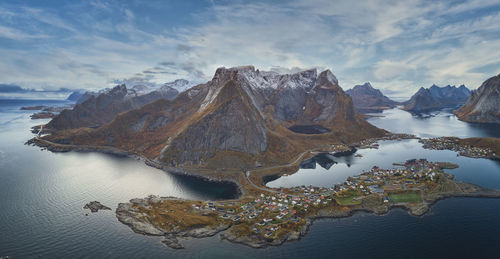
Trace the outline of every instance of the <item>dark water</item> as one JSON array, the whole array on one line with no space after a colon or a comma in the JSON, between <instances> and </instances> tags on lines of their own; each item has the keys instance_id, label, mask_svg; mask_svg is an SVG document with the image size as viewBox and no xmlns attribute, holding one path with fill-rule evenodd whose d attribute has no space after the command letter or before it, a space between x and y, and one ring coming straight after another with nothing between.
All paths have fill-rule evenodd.
<instances>
[{"instance_id":1,"label":"dark water","mask_svg":"<svg viewBox=\"0 0 500 259\"><path fill-rule=\"evenodd\" d=\"M114 209L119 202L152 194L164 196L168 195L192 199L213 199L232 195L228 187L184 178L178 178L145 165L139 161L93 153L52 153L22 144L32 136L28 128L42 122L29 120L29 112L17 110L20 106L46 104L48 101L12 102L0 101L0 256L9 255L15 258L43 257L50 258L232 258L304 258L377 258L468 257L497 258L500 254L497 245L500 241L500 200L490 199L451 199L439 202L432 209L432 214L419 218L413 217L401 210L396 210L385 216L361 214L346 219L317 221L306 236L301 241L264 249L254 249L220 240L218 236L211 238L185 241L186 250L173 250L160 243L158 237L148 237L133 233L128 227L118 222L110 210L87 216L82 208L85 203L92 200L98 200ZM343 180L349 174L375 161L382 167L406 157L423 155L424 151L417 149L418 143L407 141L383 144L380 150L369 151L358 161L356 157L344 157L328 171L316 173L326 178L317 178L317 183L313 172L303 179L305 185L309 181L319 185ZM493 187L500 187L500 166L490 160L458 158L461 168L451 171L462 179ZM437 159L456 158L451 152L436 153ZM320 162L328 168L329 163ZM341 167L349 169L344 172Z\"/></svg>"}]
</instances>

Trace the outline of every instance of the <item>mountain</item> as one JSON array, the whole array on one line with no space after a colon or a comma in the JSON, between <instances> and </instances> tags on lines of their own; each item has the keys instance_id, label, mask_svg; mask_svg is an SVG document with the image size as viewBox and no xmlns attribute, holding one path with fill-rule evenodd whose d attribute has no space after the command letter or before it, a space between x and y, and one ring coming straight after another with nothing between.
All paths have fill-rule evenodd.
<instances>
[{"instance_id":1,"label":"mountain","mask_svg":"<svg viewBox=\"0 0 500 259\"><path fill-rule=\"evenodd\" d=\"M385 109L394 108L398 103L388 98L387 96L383 95L381 91L372 87L372 86L368 81L362 85L357 85L350 89L345 92L352 98L355 107L358 111L363 112L369 112L380 111Z\"/></svg>"},{"instance_id":2,"label":"mountain","mask_svg":"<svg viewBox=\"0 0 500 259\"><path fill-rule=\"evenodd\" d=\"M404 104L403 110L418 113L423 112L427 112L441 109L446 108L452 108L457 107L461 105L466 102L472 92L468 88L463 85L459 87L449 85L444 87L440 87L433 85L427 89L422 87L407 101Z\"/></svg>"},{"instance_id":3,"label":"mountain","mask_svg":"<svg viewBox=\"0 0 500 259\"><path fill-rule=\"evenodd\" d=\"M73 101L75 102L79 100L85 93L84 90L76 90L78 91L74 91L65 99L69 101Z\"/></svg>"},{"instance_id":4,"label":"mountain","mask_svg":"<svg viewBox=\"0 0 500 259\"><path fill-rule=\"evenodd\" d=\"M119 85L111 89L106 90L100 93L87 92L78 99L75 107L71 110L64 110L47 124L47 129L54 130L58 130L88 127L98 127L112 120L119 113L139 108L147 104L160 99L172 99L177 96L178 91L169 87L163 87L155 91L142 94L138 93L139 91L133 89L129 89L124 85Z\"/></svg>"},{"instance_id":5,"label":"mountain","mask_svg":"<svg viewBox=\"0 0 500 259\"><path fill-rule=\"evenodd\" d=\"M465 121L473 122L496 123L500 123L500 74L487 80L475 91L472 94L465 104L457 110L455 112L459 119Z\"/></svg>"},{"instance_id":6,"label":"mountain","mask_svg":"<svg viewBox=\"0 0 500 259\"><path fill-rule=\"evenodd\" d=\"M170 87L179 91L180 92L182 92L188 89L193 86L188 80L182 79L177 79L177 80L170 82L165 83L163 86Z\"/></svg>"},{"instance_id":7,"label":"mountain","mask_svg":"<svg viewBox=\"0 0 500 259\"><path fill-rule=\"evenodd\" d=\"M217 69L212 80L204 84L195 86L181 93L173 100L161 99L139 108L120 114L110 122L96 129L81 131L59 131L44 138L55 142L82 145L112 146L145 156L163 164L175 166L187 166L194 165L213 169L228 168L254 167L257 160L261 165L280 164L291 161L303 152L312 149L328 149L335 143L352 143L367 138L384 136L386 132L366 122L361 115L356 112L351 99L340 87L336 78L328 69L318 75L316 69L308 70L293 74L281 74L256 70L253 66L240 67ZM320 134L315 130L307 132L308 128L321 128ZM301 132L291 131L295 127L301 127Z\"/></svg>"}]
</instances>

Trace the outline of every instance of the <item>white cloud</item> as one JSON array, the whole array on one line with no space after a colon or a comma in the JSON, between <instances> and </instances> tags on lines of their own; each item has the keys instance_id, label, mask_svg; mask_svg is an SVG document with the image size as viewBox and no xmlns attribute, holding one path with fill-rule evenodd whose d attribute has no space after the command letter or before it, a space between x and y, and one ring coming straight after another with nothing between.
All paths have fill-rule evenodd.
<instances>
[{"instance_id":1,"label":"white cloud","mask_svg":"<svg viewBox=\"0 0 500 259\"><path fill-rule=\"evenodd\" d=\"M153 30L146 25L163 22L136 12L132 7L100 1L91 2L92 11L64 14L52 10L25 8L26 13L22 15L0 4L0 36L25 43L35 39L47 39L25 48L9 49L0 45L0 71L6 83L62 87L106 87L116 79L140 76L145 79L145 74L140 73L163 62L166 73L149 73L149 80L159 83L183 77L192 80L196 78L210 79L216 68L251 64L260 69L287 71L315 67L332 69L345 89L366 81L375 82L375 86L409 95L421 86L428 86L432 84L466 84L475 88L489 76L499 59L500 16L497 1L458 1L442 2L422 0L397 1L305 0L295 0L285 3L276 4L265 2L226 2L188 15L192 23ZM14 19L19 19L27 24L46 24L63 33L55 34L41 25L36 34L24 27L14 27ZM72 20L63 19L67 15L72 15ZM488 65L490 70L478 69Z\"/></svg>"},{"instance_id":2,"label":"white cloud","mask_svg":"<svg viewBox=\"0 0 500 259\"><path fill-rule=\"evenodd\" d=\"M5 38L13 40L18 40L35 39L46 38L50 37L48 35L40 34L29 34L14 28L12 28L0 25L0 38Z\"/></svg>"},{"instance_id":3,"label":"white cloud","mask_svg":"<svg viewBox=\"0 0 500 259\"><path fill-rule=\"evenodd\" d=\"M415 69L415 66L401 62L390 61L388 60L382 60L384 61L377 62L375 65L374 75L376 80L387 81L387 80L391 80L397 77L405 77L410 70Z\"/></svg>"}]
</instances>

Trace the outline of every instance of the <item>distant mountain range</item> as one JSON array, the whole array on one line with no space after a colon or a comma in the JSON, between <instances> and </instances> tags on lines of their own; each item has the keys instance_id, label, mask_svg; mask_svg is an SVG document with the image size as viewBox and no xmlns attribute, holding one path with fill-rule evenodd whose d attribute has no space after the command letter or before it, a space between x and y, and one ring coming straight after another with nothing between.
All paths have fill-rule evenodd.
<instances>
[{"instance_id":1,"label":"distant mountain range","mask_svg":"<svg viewBox=\"0 0 500 259\"><path fill-rule=\"evenodd\" d=\"M66 88L52 89L38 89L24 88L20 86L11 84L0 84L0 99L59 99L63 99L76 90ZM75 91L80 91L79 89Z\"/></svg>"},{"instance_id":2,"label":"distant mountain range","mask_svg":"<svg viewBox=\"0 0 500 259\"><path fill-rule=\"evenodd\" d=\"M499 75L492 77L484 82L476 91L474 91L470 97L462 107L455 111L455 113L460 120L471 122L492 123L500 123L500 73Z\"/></svg>"},{"instance_id":3,"label":"distant mountain range","mask_svg":"<svg viewBox=\"0 0 500 259\"><path fill-rule=\"evenodd\" d=\"M396 107L399 103L390 99L386 96L379 90L372 87L372 86L368 81L362 85L357 85L350 89L345 92L352 98L355 107L358 111L363 112L378 112L382 110Z\"/></svg>"},{"instance_id":4,"label":"distant mountain range","mask_svg":"<svg viewBox=\"0 0 500 259\"><path fill-rule=\"evenodd\" d=\"M46 126L53 130L53 134L43 138L52 142L76 145L111 146L139 154L167 165L199 166L211 169L253 167L257 164L266 165L287 163L306 150L315 149L329 149L331 144L351 143L368 138L384 136L386 132L366 122L362 116L356 112L351 98L343 91L334 75L328 69L318 74L315 69L303 71L293 74L282 74L257 70L252 66L219 68L209 82L192 87L173 98L159 97L157 93L148 100L149 104L142 106L145 102L141 96L128 97L129 92L125 86L118 86L111 91L89 99L75 107L73 111L63 112ZM62 130L70 128L86 130Z\"/></svg>"},{"instance_id":5,"label":"distant mountain range","mask_svg":"<svg viewBox=\"0 0 500 259\"><path fill-rule=\"evenodd\" d=\"M463 85L459 87L449 85L444 87L440 87L436 85L433 85L429 88L420 88L408 101L404 102L404 107L401 109L408 111L416 113L428 112L437 110L445 108L455 108L465 103L471 94L471 92L468 88Z\"/></svg>"}]
</instances>

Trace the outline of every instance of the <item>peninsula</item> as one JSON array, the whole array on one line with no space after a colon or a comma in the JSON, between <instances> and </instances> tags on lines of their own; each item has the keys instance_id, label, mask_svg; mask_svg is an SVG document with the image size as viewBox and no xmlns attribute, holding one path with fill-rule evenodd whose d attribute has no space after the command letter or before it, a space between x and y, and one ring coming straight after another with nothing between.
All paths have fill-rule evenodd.
<instances>
[{"instance_id":1,"label":"peninsula","mask_svg":"<svg viewBox=\"0 0 500 259\"><path fill-rule=\"evenodd\" d=\"M343 183L329 188L309 186L265 190L249 188L247 193L238 200L226 201L203 201L185 200L176 198L151 196L143 199L133 199L128 203L120 203L116 210L117 218L137 233L164 237L162 242L168 246L177 249L184 248L180 240L190 238L200 238L213 236L219 233L222 239L256 248L279 245L287 241L297 240L306 234L309 227L315 219L329 217L334 218L347 217L358 211L372 212L379 215L387 213L391 208L398 207L406 209L411 215L420 216L426 213L431 205L441 199L452 197L491 197L500 198L500 190L483 188L476 185L456 181L452 175L445 173L442 169L452 169L459 166L450 163L440 162L430 162L424 159L411 159L392 169L384 169L376 167L357 176L350 177Z\"/></svg>"}]
</instances>

